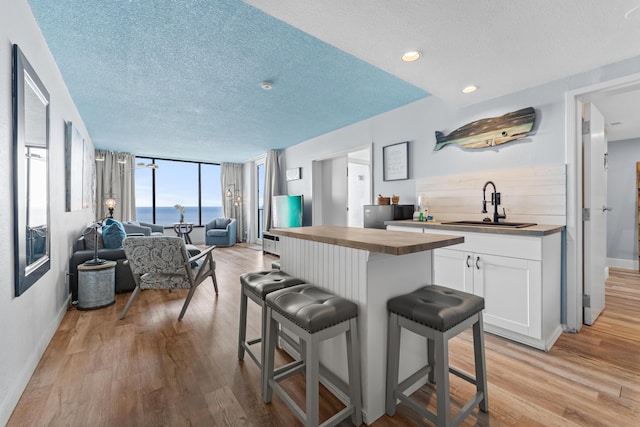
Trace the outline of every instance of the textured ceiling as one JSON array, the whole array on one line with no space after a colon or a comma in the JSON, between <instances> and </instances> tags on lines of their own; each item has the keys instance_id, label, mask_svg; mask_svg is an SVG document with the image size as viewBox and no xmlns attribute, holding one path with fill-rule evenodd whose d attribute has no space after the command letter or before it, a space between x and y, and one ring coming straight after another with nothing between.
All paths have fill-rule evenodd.
<instances>
[{"instance_id":1,"label":"textured ceiling","mask_svg":"<svg viewBox=\"0 0 640 427\"><path fill-rule=\"evenodd\" d=\"M243 161L273 148L283 148L433 94L453 106L473 104L640 55L640 7L625 20L624 13L640 5L640 0L467 0L445 1L399 0L222 0L114 0L106 2L91 0L28 0L97 148L134 152L140 155L212 161ZM623 121L624 127L640 121L617 117L618 112L632 111L622 105L632 97L617 95L607 122ZM424 55L420 61L406 64L398 58L407 49L419 49ZM464 96L459 90L470 83L480 87L476 93ZM274 81L273 90L267 92L259 88L263 80Z\"/></svg>"},{"instance_id":2,"label":"textured ceiling","mask_svg":"<svg viewBox=\"0 0 640 427\"><path fill-rule=\"evenodd\" d=\"M190 160L241 162L272 149L283 148L428 96L426 92L266 14L239 0L124 0L114 1L76 0L28 0L34 14L96 148L132 152L138 155ZM261 81L273 81L273 90L261 90Z\"/></svg>"}]
</instances>

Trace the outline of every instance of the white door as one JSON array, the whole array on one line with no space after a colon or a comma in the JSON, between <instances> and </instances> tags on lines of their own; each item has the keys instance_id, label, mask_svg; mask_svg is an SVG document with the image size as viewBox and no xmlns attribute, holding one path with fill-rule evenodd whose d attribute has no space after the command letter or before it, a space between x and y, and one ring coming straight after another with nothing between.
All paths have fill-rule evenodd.
<instances>
[{"instance_id":1,"label":"white door","mask_svg":"<svg viewBox=\"0 0 640 427\"><path fill-rule=\"evenodd\" d=\"M605 304L606 256L607 243L606 238L606 201L607 175L606 164L607 142L604 132L604 117L592 103L584 103L584 121L590 125L584 127L583 135L584 181L584 207L587 211L583 217L584 246L583 251L583 294L585 295L583 307L583 322L588 325L592 325L604 308Z\"/></svg>"}]
</instances>

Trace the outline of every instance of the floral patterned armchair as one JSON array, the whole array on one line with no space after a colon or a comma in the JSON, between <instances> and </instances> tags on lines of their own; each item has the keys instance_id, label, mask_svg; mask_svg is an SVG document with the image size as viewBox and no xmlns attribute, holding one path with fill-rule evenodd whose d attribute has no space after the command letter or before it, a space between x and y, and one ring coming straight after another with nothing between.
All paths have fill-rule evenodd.
<instances>
[{"instance_id":1,"label":"floral patterned armchair","mask_svg":"<svg viewBox=\"0 0 640 427\"><path fill-rule=\"evenodd\" d=\"M217 281L215 273L215 262L212 256L212 252L215 247L210 247L198 254L190 257L184 242L181 238L165 236L137 237L130 236L123 240L123 248L133 275L136 286L123 311L120 316L120 320L124 318L133 302L142 289L190 289L179 316L178 320L182 319L194 293L197 286L211 276L216 295L218 291Z\"/></svg>"}]
</instances>

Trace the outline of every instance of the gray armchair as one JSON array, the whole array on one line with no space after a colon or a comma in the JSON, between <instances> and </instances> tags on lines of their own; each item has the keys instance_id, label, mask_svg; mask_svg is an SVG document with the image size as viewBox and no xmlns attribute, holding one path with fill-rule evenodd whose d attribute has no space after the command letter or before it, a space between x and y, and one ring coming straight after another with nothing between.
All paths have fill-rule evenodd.
<instances>
[{"instance_id":1,"label":"gray armchair","mask_svg":"<svg viewBox=\"0 0 640 427\"><path fill-rule=\"evenodd\" d=\"M217 218L212 220L207 224L205 226L205 244L208 246L232 246L236 243L237 223L235 218Z\"/></svg>"},{"instance_id":2,"label":"gray armchair","mask_svg":"<svg viewBox=\"0 0 640 427\"><path fill-rule=\"evenodd\" d=\"M139 235L141 234L145 236L160 236L164 235L164 228L163 226L150 223L134 221L122 221L125 231L127 235Z\"/></svg>"}]
</instances>

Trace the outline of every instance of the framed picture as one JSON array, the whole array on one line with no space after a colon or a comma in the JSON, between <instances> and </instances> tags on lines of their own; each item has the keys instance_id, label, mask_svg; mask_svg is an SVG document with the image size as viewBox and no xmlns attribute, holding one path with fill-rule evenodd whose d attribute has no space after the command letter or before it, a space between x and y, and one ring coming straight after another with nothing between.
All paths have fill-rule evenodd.
<instances>
[{"instance_id":1,"label":"framed picture","mask_svg":"<svg viewBox=\"0 0 640 427\"><path fill-rule=\"evenodd\" d=\"M83 208L83 190L84 156L84 144L85 142L77 128L69 120L65 124L65 153L66 157L65 161L66 195L66 211L75 211Z\"/></svg>"},{"instance_id":2,"label":"framed picture","mask_svg":"<svg viewBox=\"0 0 640 427\"><path fill-rule=\"evenodd\" d=\"M383 147L383 181L404 180L409 179L408 172L408 141L403 142L390 145Z\"/></svg>"}]
</instances>

